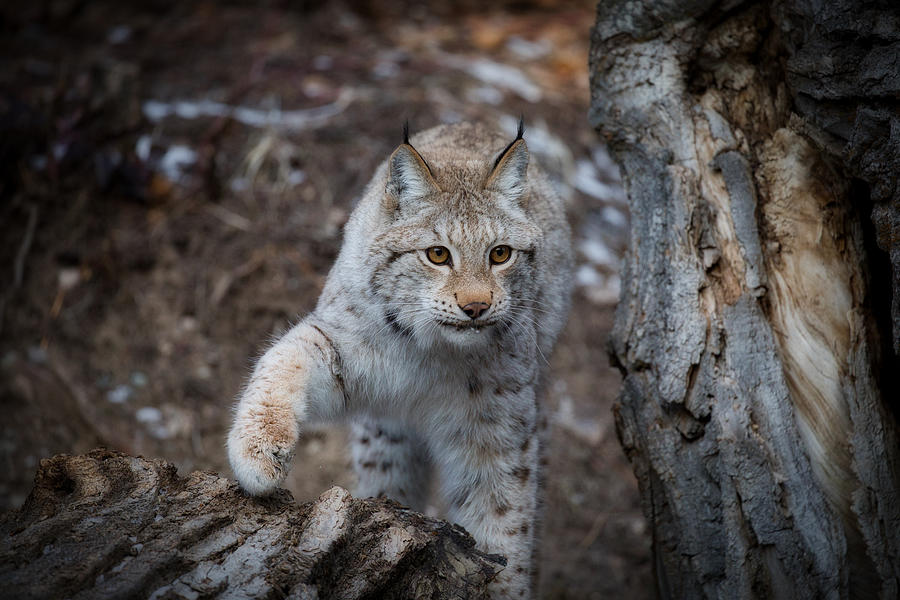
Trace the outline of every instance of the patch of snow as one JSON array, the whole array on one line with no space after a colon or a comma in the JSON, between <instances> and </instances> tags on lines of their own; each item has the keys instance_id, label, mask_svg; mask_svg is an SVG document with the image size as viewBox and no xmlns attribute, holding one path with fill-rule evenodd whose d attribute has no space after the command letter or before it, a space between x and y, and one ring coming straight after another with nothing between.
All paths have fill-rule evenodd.
<instances>
[{"instance_id":1,"label":"patch of snow","mask_svg":"<svg viewBox=\"0 0 900 600\"><path fill-rule=\"evenodd\" d=\"M614 254L602 240L594 238L582 239L578 244L578 248L588 261L594 264L611 268L616 268L619 262L619 258Z\"/></svg>"},{"instance_id":2,"label":"patch of snow","mask_svg":"<svg viewBox=\"0 0 900 600\"><path fill-rule=\"evenodd\" d=\"M173 111L171 105L163 102L152 100L148 100L143 103L142 108L142 112L147 119L153 122L159 121L169 116Z\"/></svg>"},{"instance_id":3,"label":"patch of snow","mask_svg":"<svg viewBox=\"0 0 900 600\"><path fill-rule=\"evenodd\" d=\"M152 138L148 135L141 135L138 139L135 146L135 154L139 160L146 163L150 157L152 146Z\"/></svg>"},{"instance_id":4,"label":"patch of snow","mask_svg":"<svg viewBox=\"0 0 900 600\"><path fill-rule=\"evenodd\" d=\"M163 419L162 413L158 408L147 406L148 407L143 407L136 411L135 415L138 422L145 424L161 423Z\"/></svg>"},{"instance_id":5,"label":"patch of snow","mask_svg":"<svg viewBox=\"0 0 900 600\"><path fill-rule=\"evenodd\" d=\"M278 110L265 110L247 107L236 107L231 111L231 116L236 120L244 124L258 128L265 127L269 119L277 120Z\"/></svg>"},{"instance_id":6,"label":"patch of snow","mask_svg":"<svg viewBox=\"0 0 900 600\"><path fill-rule=\"evenodd\" d=\"M294 187L306 181L306 175L304 171L299 169L292 169L288 175L287 180L289 186Z\"/></svg>"},{"instance_id":7,"label":"patch of snow","mask_svg":"<svg viewBox=\"0 0 900 600\"><path fill-rule=\"evenodd\" d=\"M545 40L534 42L525 39L518 36L511 36L506 43L506 48L519 58L525 60L537 60L546 57L552 50L551 44Z\"/></svg>"},{"instance_id":8,"label":"patch of snow","mask_svg":"<svg viewBox=\"0 0 900 600\"><path fill-rule=\"evenodd\" d=\"M619 168L610 155L605 145L598 145L591 151L591 157L596 167L599 171L601 175L611 181L621 183L621 176Z\"/></svg>"},{"instance_id":9,"label":"patch of snow","mask_svg":"<svg viewBox=\"0 0 900 600\"><path fill-rule=\"evenodd\" d=\"M601 218L612 226L619 228L625 227L627 223L626 215L618 209L612 206L605 206L601 212Z\"/></svg>"},{"instance_id":10,"label":"patch of snow","mask_svg":"<svg viewBox=\"0 0 900 600\"><path fill-rule=\"evenodd\" d=\"M575 281L577 286L583 288L585 294L591 302L602 305L615 304L618 300L620 293L620 287L621 283L618 275L614 273L609 275L599 272L594 266L587 264L582 264L577 269L575 275Z\"/></svg>"},{"instance_id":11,"label":"patch of snow","mask_svg":"<svg viewBox=\"0 0 900 600\"><path fill-rule=\"evenodd\" d=\"M133 391L131 387L123 384L124 385L119 385L107 392L107 399L110 403L117 404L123 404L129 400L133 396Z\"/></svg>"},{"instance_id":12,"label":"patch of snow","mask_svg":"<svg viewBox=\"0 0 900 600\"><path fill-rule=\"evenodd\" d=\"M169 439L173 437L172 424L166 420L162 411L156 407L146 406L136 411L135 416L137 421L145 426L148 432L154 437L161 440Z\"/></svg>"},{"instance_id":13,"label":"patch of snow","mask_svg":"<svg viewBox=\"0 0 900 600\"><path fill-rule=\"evenodd\" d=\"M142 110L145 117L154 123L171 116L190 120L202 117L230 117L246 125L254 127L294 130L302 130L322 125L332 117L344 111L352 101L354 97L352 90L344 89L339 94L337 99L332 103L308 109L288 110L274 109L264 109L242 106L234 106L209 100L193 101L180 100L172 102L163 102L155 100L148 100L143 103Z\"/></svg>"},{"instance_id":14,"label":"patch of snow","mask_svg":"<svg viewBox=\"0 0 900 600\"><path fill-rule=\"evenodd\" d=\"M576 269L575 278L576 285L583 287L600 286L604 285L605 279L593 266L586 264L582 264Z\"/></svg>"},{"instance_id":15,"label":"patch of snow","mask_svg":"<svg viewBox=\"0 0 900 600\"><path fill-rule=\"evenodd\" d=\"M539 102L542 98L541 89L524 73L519 68L482 58L471 60L455 57L450 57L447 62L453 67L460 69L486 84L507 89L515 93L527 101L534 103Z\"/></svg>"},{"instance_id":16,"label":"patch of snow","mask_svg":"<svg viewBox=\"0 0 900 600\"><path fill-rule=\"evenodd\" d=\"M590 160L585 159L581 159L576 162L575 172L573 176L573 185L576 189L589 196L602 200L624 202L625 198L624 193L620 185L610 185L600 180L598 170L594 163Z\"/></svg>"},{"instance_id":17,"label":"patch of snow","mask_svg":"<svg viewBox=\"0 0 900 600\"><path fill-rule=\"evenodd\" d=\"M173 145L167 151L160 161L160 168L169 180L176 181L180 179L184 169L194 164L197 160L197 156L196 152L187 146L179 145Z\"/></svg>"},{"instance_id":18,"label":"patch of snow","mask_svg":"<svg viewBox=\"0 0 900 600\"><path fill-rule=\"evenodd\" d=\"M480 86L478 87L466 89L466 100L472 103L480 103L492 105L498 105L502 102L504 97L502 92L493 86Z\"/></svg>"}]
</instances>

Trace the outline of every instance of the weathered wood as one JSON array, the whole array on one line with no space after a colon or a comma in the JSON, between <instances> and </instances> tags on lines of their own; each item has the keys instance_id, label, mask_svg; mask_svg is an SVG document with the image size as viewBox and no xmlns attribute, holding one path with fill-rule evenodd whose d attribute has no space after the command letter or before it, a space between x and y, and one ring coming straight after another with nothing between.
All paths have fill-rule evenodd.
<instances>
[{"instance_id":1,"label":"weathered wood","mask_svg":"<svg viewBox=\"0 0 900 600\"><path fill-rule=\"evenodd\" d=\"M878 246L888 254L892 268L882 267L877 286L878 302L890 303L891 320L884 319L885 337L891 336L887 327L892 327L895 366L900 352L900 67L900 5L890 0L872 2L852 1L804 0L776 4L773 8L773 20L782 33L786 59L784 77L794 104L793 110L805 119L803 129L822 152L840 161L852 175L866 182L859 201L863 210L870 213Z\"/></svg>"},{"instance_id":2,"label":"weathered wood","mask_svg":"<svg viewBox=\"0 0 900 600\"><path fill-rule=\"evenodd\" d=\"M817 0L758 3L699 1L600 2L591 50L592 122L607 139L621 166L632 212L631 241L610 348L626 379L617 409L617 428L640 483L644 511L652 522L658 589L664 598L791 598L896 597L900 590L900 466L896 426L883 400L896 398L890 370L897 359L878 327L897 321L897 261L894 265L894 311L872 291L889 293L890 265L878 263L875 241L893 254L899 230L878 225L879 213L897 221L897 125L900 12L895 5L838 9ZM867 233L869 200L875 200L876 233ZM856 116L839 123L836 106ZM852 93L854 77L869 82ZM840 33L856 32L865 42Z\"/></svg>"},{"instance_id":3,"label":"weathered wood","mask_svg":"<svg viewBox=\"0 0 900 600\"><path fill-rule=\"evenodd\" d=\"M266 598L486 598L486 584L502 567L502 558L475 551L473 539L459 527L412 512L389 500L359 500L335 486L310 504L297 505L286 490L264 500L246 497L235 483L211 473L195 472L183 479L169 463L100 450L77 456L62 455L42 461L31 495L20 510L7 512L0 520L0 579L4 598Z\"/></svg>"}]
</instances>

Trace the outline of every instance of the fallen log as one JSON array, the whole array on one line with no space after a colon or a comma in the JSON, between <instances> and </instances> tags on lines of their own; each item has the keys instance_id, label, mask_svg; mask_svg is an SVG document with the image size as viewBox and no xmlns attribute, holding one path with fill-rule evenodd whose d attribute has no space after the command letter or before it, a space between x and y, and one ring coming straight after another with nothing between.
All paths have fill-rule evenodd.
<instances>
[{"instance_id":1,"label":"fallen log","mask_svg":"<svg viewBox=\"0 0 900 600\"><path fill-rule=\"evenodd\" d=\"M196 472L181 478L169 462L96 449L82 456L59 455L41 462L32 492L22 507L0 516L0 582L3 596L11 598L151 598L155 599L240 598L487 598L486 585L504 566L503 558L475 551L473 539L460 527L418 514L386 499L355 499L341 487L333 487L313 502L300 505L284 489L264 500L243 495L236 483L210 472Z\"/></svg>"}]
</instances>

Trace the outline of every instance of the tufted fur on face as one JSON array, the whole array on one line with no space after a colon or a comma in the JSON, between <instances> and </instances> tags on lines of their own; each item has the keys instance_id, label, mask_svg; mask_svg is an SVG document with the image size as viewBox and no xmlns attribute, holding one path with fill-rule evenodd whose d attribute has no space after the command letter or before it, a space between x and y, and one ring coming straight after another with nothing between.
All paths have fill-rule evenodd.
<instances>
[{"instance_id":1,"label":"tufted fur on face","mask_svg":"<svg viewBox=\"0 0 900 600\"><path fill-rule=\"evenodd\" d=\"M424 346L445 342L457 347L476 347L489 343L492 331L515 327L533 301L534 273L531 258L539 232L525 210L529 193L527 174L529 155L520 124L519 135L491 160L435 160L433 166L406 138L388 160L388 176L384 194L384 230L375 238L371 251L382 260L381 268L374 271L373 289L387 308L388 321ZM445 262L432 261L431 248L446 258Z\"/></svg>"}]
</instances>

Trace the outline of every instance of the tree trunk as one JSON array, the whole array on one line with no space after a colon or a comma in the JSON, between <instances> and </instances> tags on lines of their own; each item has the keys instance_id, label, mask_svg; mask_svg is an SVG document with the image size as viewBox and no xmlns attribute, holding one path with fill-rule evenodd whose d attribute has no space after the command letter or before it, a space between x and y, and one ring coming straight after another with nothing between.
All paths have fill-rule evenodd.
<instances>
[{"instance_id":1,"label":"tree trunk","mask_svg":"<svg viewBox=\"0 0 900 600\"><path fill-rule=\"evenodd\" d=\"M900 109L900 9L897 4L801 0L767 3L703 0L688 2L612 0L600 3L591 49L592 123L608 140L621 168L632 211L631 244L624 264L622 291L610 348L626 379L616 410L618 434L639 480L644 511L652 524L657 585L662 598L794 598L897 597L900 586L900 462L896 424L884 400L896 401L897 352L900 347Z\"/></svg>"},{"instance_id":2,"label":"tree trunk","mask_svg":"<svg viewBox=\"0 0 900 600\"><path fill-rule=\"evenodd\" d=\"M298 506L285 490L264 501L243 495L235 483L209 473L194 472L188 478L178 478L174 466L163 462L99 450L80 456L61 455L43 461L35 479L35 487L22 509L6 513L0 520L0 578L3 598L152 598L156 599L239 598L487 598L486 585L502 567L501 558L475 551L473 539L458 527L414 513L389 500L356 500L340 487L331 488L315 502Z\"/></svg>"}]
</instances>

